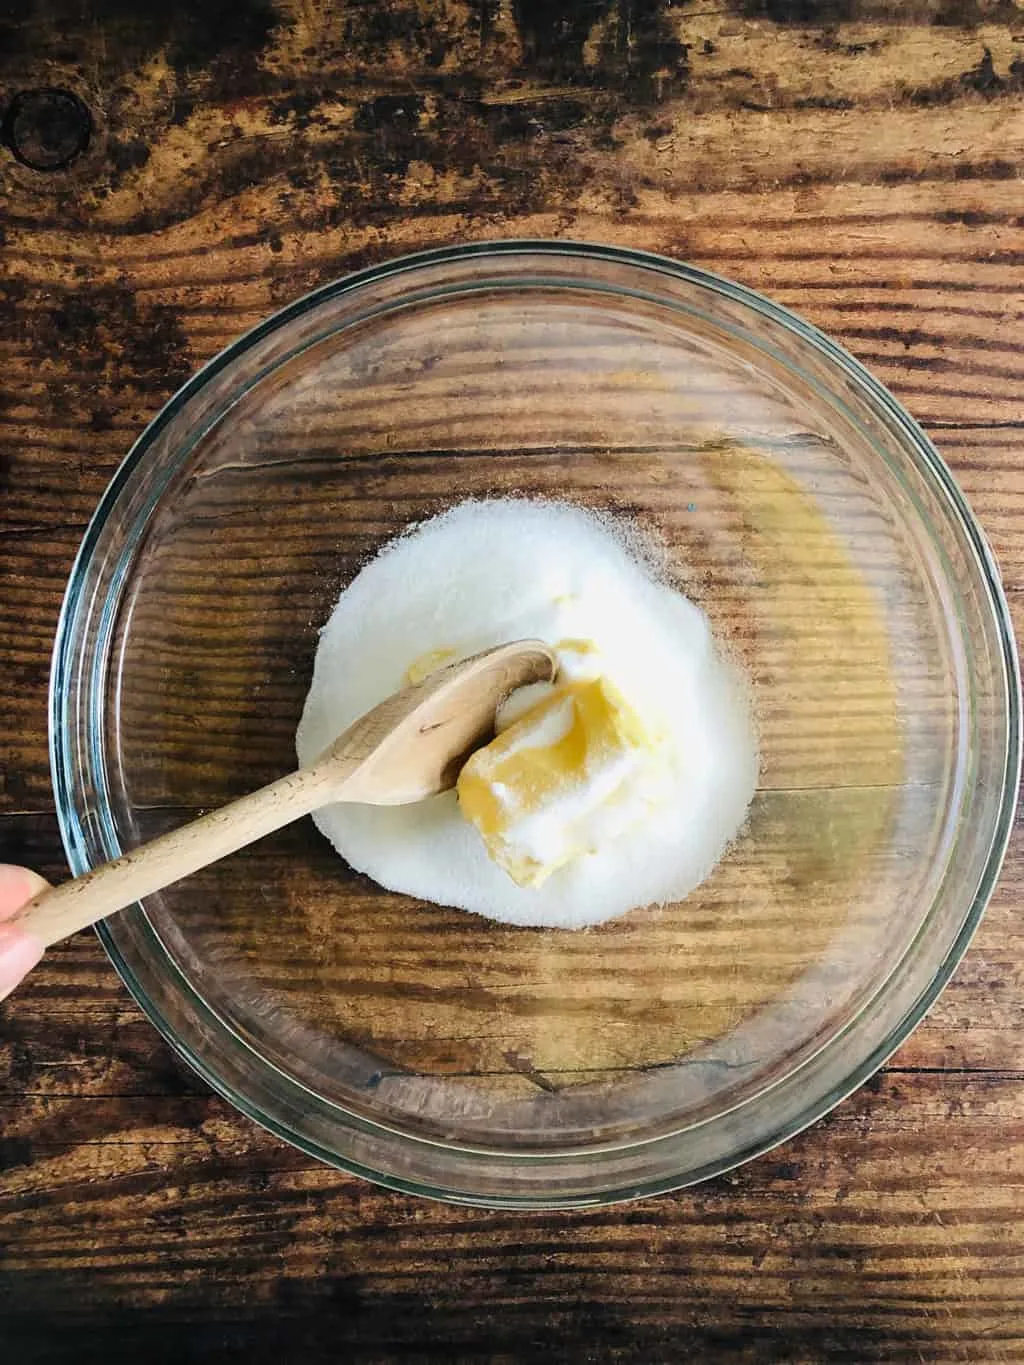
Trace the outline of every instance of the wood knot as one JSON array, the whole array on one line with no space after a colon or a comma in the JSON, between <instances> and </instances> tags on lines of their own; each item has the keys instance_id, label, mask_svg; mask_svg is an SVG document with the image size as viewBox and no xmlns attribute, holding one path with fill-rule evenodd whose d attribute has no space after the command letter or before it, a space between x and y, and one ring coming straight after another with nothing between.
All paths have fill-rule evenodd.
<instances>
[{"instance_id":1,"label":"wood knot","mask_svg":"<svg viewBox=\"0 0 1024 1365\"><path fill-rule=\"evenodd\" d=\"M13 96L0 122L0 141L7 147L18 162L36 171L51 172L65 169L88 148L93 129L92 115L84 102L69 89L39 87L20 91Z\"/></svg>"}]
</instances>

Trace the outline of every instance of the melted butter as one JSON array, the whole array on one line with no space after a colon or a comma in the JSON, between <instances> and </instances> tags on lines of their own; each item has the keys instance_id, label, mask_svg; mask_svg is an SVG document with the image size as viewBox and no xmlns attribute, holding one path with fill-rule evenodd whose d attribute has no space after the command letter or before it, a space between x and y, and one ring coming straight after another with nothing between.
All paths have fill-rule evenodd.
<instances>
[{"instance_id":1,"label":"melted butter","mask_svg":"<svg viewBox=\"0 0 1024 1365\"><path fill-rule=\"evenodd\" d=\"M605 677L583 679L571 679L555 687L464 765L457 785L461 813L478 829L489 854L519 885L538 886L565 863L595 851L636 823L657 799L668 775L659 750L659 737L651 732L617 689Z\"/></svg>"},{"instance_id":2,"label":"melted butter","mask_svg":"<svg viewBox=\"0 0 1024 1365\"><path fill-rule=\"evenodd\" d=\"M405 673L404 680L405 685L413 685L423 681L440 668L456 659L457 653L456 649L444 647L428 651L421 655L410 664Z\"/></svg>"}]
</instances>

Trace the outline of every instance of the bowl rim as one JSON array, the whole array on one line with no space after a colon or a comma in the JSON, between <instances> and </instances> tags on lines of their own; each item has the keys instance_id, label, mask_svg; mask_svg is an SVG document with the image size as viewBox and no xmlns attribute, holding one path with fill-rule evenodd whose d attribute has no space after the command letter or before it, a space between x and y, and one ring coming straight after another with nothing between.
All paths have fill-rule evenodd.
<instances>
[{"instance_id":1,"label":"bowl rim","mask_svg":"<svg viewBox=\"0 0 1024 1365\"><path fill-rule=\"evenodd\" d=\"M683 1175L669 1175L582 1195L481 1195L384 1172L325 1147L264 1111L233 1088L176 1032L118 947L104 921L95 929L114 967L139 1006L176 1053L229 1103L278 1137L320 1160L389 1188L454 1203L493 1208L546 1209L601 1205L671 1191L723 1173L781 1144L821 1118L873 1075L920 1023L949 980L973 938L998 879L1013 828L1021 772L1022 744L1021 676L1016 641L997 563L985 536L947 464L921 427L881 382L841 345L797 314L761 294L717 274L652 252L572 239L513 238L446 246L404 255L355 271L310 291L256 324L207 361L172 395L131 446L100 499L72 565L56 628L48 696L49 757L61 838L73 876L90 870L72 797L74 778L68 743L67 680L76 668L74 624L82 607L82 591L93 554L113 508L159 436L192 398L260 341L329 300L418 270L481 259L536 255L630 266L705 288L766 318L810 344L878 405L899 430L922 475L940 495L964 534L997 629L1005 689L1007 726L1000 799L977 889L958 931L931 980L875 1049L824 1095L744 1148ZM350 1124L412 1144L449 1150L444 1145L344 1111ZM487 1159L496 1163L546 1163L545 1155L488 1151ZM221 1030L228 1027L185 982L190 994ZM625 1145L656 1145L680 1136L672 1133Z\"/></svg>"}]
</instances>

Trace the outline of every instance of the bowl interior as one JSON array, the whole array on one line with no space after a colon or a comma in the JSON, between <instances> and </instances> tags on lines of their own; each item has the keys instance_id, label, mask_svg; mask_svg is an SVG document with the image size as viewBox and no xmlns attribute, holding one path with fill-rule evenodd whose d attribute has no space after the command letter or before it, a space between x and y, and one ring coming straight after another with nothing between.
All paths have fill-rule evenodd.
<instances>
[{"instance_id":1,"label":"bowl interior","mask_svg":"<svg viewBox=\"0 0 1024 1365\"><path fill-rule=\"evenodd\" d=\"M307 820L161 894L108 928L115 951L161 978L163 1026L224 1081L219 1054L234 1049L229 1091L292 1135L315 1107L322 1153L346 1160L345 1132L377 1127L429 1149L463 1148L511 1158L586 1154L692 1132L731 1113L731 1157L759 1139L769 1096L855 1027L878 1046L927 988L970 918L998 833L1009 738L1005 650L976 552L954 506L883 402L809 337L696 277L657 277L634 265L543 259L425 267L312 302L231 358L169 414L98 528L96 605L80 609L81 657L89 657L79 727L80 839L89 859L128 846L288 771L320 626L341 589L391 536L464 498L557 497L629 518L662 547L668 575L701 606L750 679L761 740L762 775L746 827L709 879L689 898L582 932L513 928L389 893L347 868ZM849 1075L849 1057L824 1068L816 1085L835 1094Z\"/></svg>"}]
</instances>

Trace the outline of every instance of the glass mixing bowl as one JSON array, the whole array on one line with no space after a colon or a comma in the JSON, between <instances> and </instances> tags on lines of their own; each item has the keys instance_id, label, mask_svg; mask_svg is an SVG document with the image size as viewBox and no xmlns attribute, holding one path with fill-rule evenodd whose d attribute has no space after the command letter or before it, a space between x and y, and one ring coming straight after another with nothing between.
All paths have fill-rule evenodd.
<instances>
[{"instance_id":1,"label":"glass mixing bowl","mask_svg":"<svg viewBox=\"0 0 1024 1365\"><path fill-rule=\"evenodd\" d=\"M657 257L591 246L522 241L413 256L330 285L279 313L214 360L172 400L132 450L101 503L72 574L57 638L51 700L52 764L66 853L76 873L288 771L320 627L359 566L393 535L467 497L551 496L629 516L665 545L674 580L703 608L752 683L763 769L746 827L706 882L689 898L580 932L511 927L389 893L347 868L307 820L107 921L99 933L117 969L148 1016L186 1060L237 1107L311 1154L389 1185L457 1201L526 1207L586 1204L664 1190L720 1172L805 1127L868 1077L920 1020L962 955L993 887L1010 828L1019 770L1019 678L1005 600L985 541L944 464L902 407L843 350L791 314L729 282Z\"/></svg>"}]
</instances>

